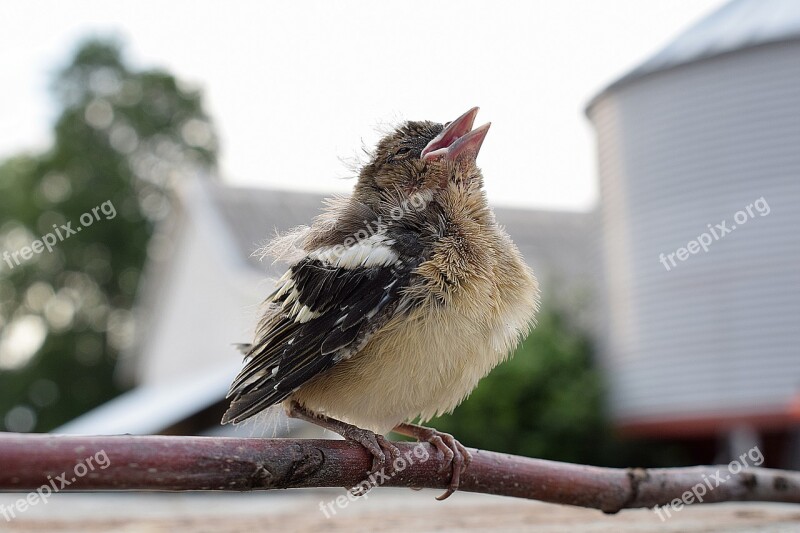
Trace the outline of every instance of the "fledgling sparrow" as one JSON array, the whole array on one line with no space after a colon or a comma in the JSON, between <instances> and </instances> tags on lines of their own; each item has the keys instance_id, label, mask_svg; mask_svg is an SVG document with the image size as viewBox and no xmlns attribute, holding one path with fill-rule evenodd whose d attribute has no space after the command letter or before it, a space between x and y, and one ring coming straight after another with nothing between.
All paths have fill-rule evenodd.
<instances>
[{"instance_id":1,"label":"fledgling sparrow","mask_svg":"<svg viewBox=\"0 0 800 533\"><path fill-rule=\"evenodd\" d=\"M469 452L449 434L409 423L419 417L422 422L453 410L491 369L504 360L532 326L538 305L538 283L508 235L497 223L483 191L483 176L475 161L490 124L472 129L478 108L474 108L446 125L426 121L405 123L379 141L369 162L361 168L352 196L331 200L312 225L299 227L269 244L263 252L291 265L269 297L253 343L245 347L246 365L232 384L228 397L233 399L221 422L239 422L281 401L289 416L305 419L362 444L374 457L372 472L391 463L400 451L383 435L391 430L432 443L452 467L451 483L442 500L454 492L471 458Z\"/></svg>"}]
</instances>

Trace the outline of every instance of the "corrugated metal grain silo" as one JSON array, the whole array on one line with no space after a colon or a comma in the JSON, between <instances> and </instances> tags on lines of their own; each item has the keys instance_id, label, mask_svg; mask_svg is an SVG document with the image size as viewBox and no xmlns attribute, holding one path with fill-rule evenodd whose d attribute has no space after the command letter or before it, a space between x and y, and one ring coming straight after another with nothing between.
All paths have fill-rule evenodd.
<instances>
[{"instance_id":1,"label":"corrugated metal grain silo","mask_svg":"<svg viewBox=\"0 0 800 533\"><path fill-rule=\"evenodd\" d=\"M796 427L800 421L796 406L800 395L800 3L792 0L734 0L685 32L665 49L595 97L586 110L597 134L605 281L606 318L603 361L611 383L611 408L617 425L633 433L665 436L719 434L743 424L759 430Z\"/></svg>"}]
</instances>

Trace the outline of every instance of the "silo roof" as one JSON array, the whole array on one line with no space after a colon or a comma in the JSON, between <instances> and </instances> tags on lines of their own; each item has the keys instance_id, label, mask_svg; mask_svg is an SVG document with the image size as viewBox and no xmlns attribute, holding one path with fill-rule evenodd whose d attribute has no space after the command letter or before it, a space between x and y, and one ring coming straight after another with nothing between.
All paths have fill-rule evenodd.
<instances>
[{"instance_id":1,"label":"silo roof","mask_svg":"<svg viewBox=\"0 0 800 533\"><path fill-rule=\"evenodd\" d=\"M726 53L763 44L800 38L800 0L732 0L678 35L673 41L643 63L612 83L592 99L587 106L587 112L602 95L622 85L652 73L672 68L684 64Z\"/></svg>"}]
</instances>

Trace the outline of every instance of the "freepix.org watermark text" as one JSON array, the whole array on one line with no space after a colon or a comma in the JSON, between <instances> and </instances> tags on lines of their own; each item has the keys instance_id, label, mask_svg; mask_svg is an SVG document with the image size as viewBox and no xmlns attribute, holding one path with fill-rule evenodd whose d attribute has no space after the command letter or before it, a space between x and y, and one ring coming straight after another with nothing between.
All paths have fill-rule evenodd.
<instances>
[{"instance_id":1,"label":"freepix.org watermark text","mask_svg":"<svg viewBox=\"0 0 800 533\"><path fill-rule=\"evenodd\" d=\"M112 202L108 200L90 210L79 217L80 225L73 227L73 221L65 224L53 224L53 230L32 241L30 244L13 251L5 250L2 254L2 262L0 266L6 265L10 270L32 259L34 255L40 255L46 251L50 254L58 244L62 242L98 221L115 219L117 212Z\"/></svg>"},{"instance_id":2,"label":"freepix.org watermark text","mask_svg":"<svg viewBox=\"0 0 800 533\"><path fill-rule=\"evenodd\" d=\"M659 261L668 272L678 265L677 260L684 263L690 256L701 252L708 252L710 246L754 218L757 214L761 217L769 215L771 211L770 207L765 198L762 196L735 213L733 218L734 224L722 219L720 223L707 225L707 230L688 242L687 245L667 254L663 253L659 254Z\"/></svg>"},{"instance_id":3,"label":"freepix.org watermark text","mask_svg":"<svg viewBox=\"0 0 800 533\"><path fill-rule=\"evenodd\" d=\"M392 464L393 470L388 474L383 467L380 471L372 474L366 479L359 484L349 490L346 495L341 495L334 499L328 502L319 502L319 508L326 518L330 518L336 515L338 511L346 508L350 503L360 498L365 499L369 498L367 494L370 489L381 485L393 478L396 474L401 472L410 466L416 463L425 463L430 457L429 453L426 447L425 443L417 443L412 450L407 451L402 456L398 456Z\"/></svg>"},{"instance_id":4,"label":"freepix.org watermark text","mask_svg":"<svg viewBox=\"0 0 800 533\"><path fill-rule=\"evenodd\" d=\"M63 472L59 475L53 476L47 475L47 482L36 490L17 500L11 505L0 504L0 514L8 523L20 514L41 503L46 504L51 496L97 469L104 470L110 466L111 462L105 450L101 450L76 464L71 472Z\"/></svg>"},{"instance_id":5,"label":"freepix.org watermark text","mask_svg":"<svg viewBox=\"0 0 800 533\"><path fill-rule=\"evenodd\" d=\"M653 510L663 522L674 513L681 511L684 507L696 502L702 503L707 494L728 481L734 476L751 466L758 466L762 464L765 458L759 448L755 446L729 463L727 469L727 474L718 469L712 476L703 475L701 480L690 489L682 493L681 497L673 499L669 504L661 506L655 506Z\"/></svg>"}]
</instances>

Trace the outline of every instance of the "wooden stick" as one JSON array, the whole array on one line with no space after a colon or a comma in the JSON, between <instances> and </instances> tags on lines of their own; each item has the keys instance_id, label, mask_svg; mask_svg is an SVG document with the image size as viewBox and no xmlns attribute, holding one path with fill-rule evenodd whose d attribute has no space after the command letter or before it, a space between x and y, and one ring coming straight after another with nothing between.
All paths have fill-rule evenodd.
<instances>
[{"instance_id":1,"label":"wooden stick","mask_svg":"<svg viewBox=\"0 0 800 533\"><path fill-rule=\"evenodd\" d=\"M242 491L318 487L352 487L365 484L398 487L446 489L451 472L438 473L444 460L428 443L399 443L406 464L398 462L395 474L385 472L368 478L366 474L372 458L360 445L348 441L152 436L123 436L89 437L0 433L0 491L31 492L48 485L52 491L194 491L203 490ZM733 474L727 465L661 469L615 469L556 462L472 449L473 462L462 477L460 490L593 508L612 514L622 509L664 505L682 498L683 503L708 503L728 501L763 501L800 503L800 472L765 469L750 465Z\"/></svg>"}]
</instances>

